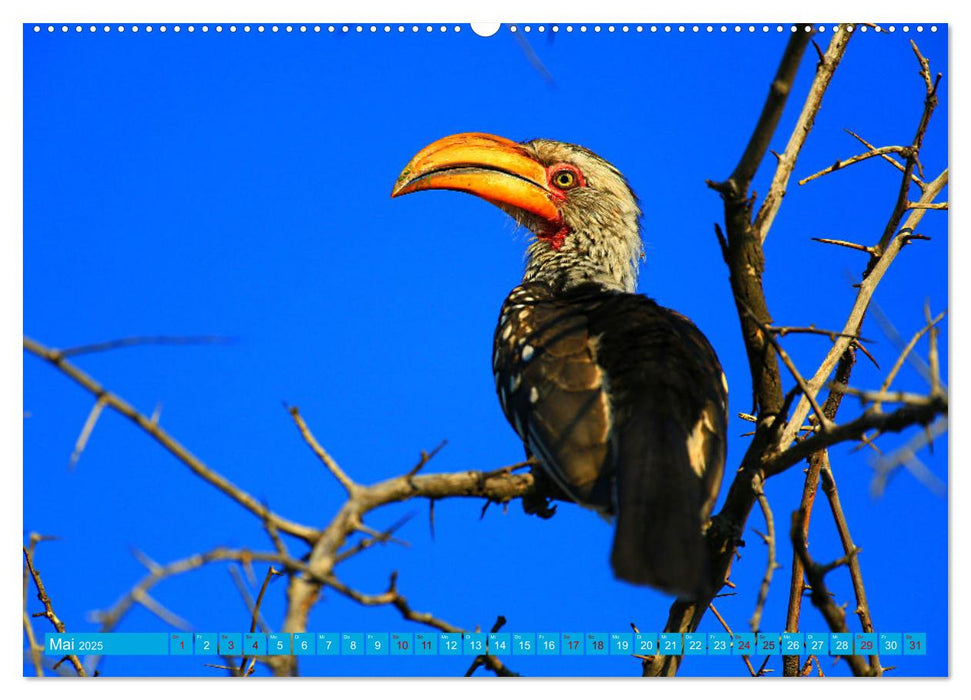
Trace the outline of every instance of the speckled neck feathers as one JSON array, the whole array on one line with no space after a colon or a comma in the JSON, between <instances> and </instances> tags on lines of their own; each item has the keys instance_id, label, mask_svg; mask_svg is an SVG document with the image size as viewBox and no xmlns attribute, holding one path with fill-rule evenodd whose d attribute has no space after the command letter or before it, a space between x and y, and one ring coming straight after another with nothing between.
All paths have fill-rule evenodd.
<instances>
[{"instance_id":1,"label":"speckled neck feathers","mask_svg":"<svg viewBox=\"0 0 971 700\"><path fill-rule=\"evenodd\" d=\"M568 163L580 169L585 179L585 186L567 190L559 208L567 231L558 247L538 236L528 247L524 282L544 282L554 290L564 292L584 283L595 283L607 289L629 292L636 291L639 262L643 251L639 223L640 211L637 200L622 174L610 164L583 147L546 140L534 140L524 144L543 164ZM516 217L521 223L537 234L542 232L543 222Z\"/></svg>"}]
</instances>

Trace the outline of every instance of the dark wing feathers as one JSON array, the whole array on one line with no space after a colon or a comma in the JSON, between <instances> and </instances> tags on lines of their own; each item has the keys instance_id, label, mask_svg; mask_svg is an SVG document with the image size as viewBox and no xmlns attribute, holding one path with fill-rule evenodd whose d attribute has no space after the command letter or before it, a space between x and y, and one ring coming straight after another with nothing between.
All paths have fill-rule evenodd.
<instances>
[{"instance_id":1,"label":"dark wing feathers","mask_svg":"<svg viewBox=\"0 0 971 700\"><path fill-rule=\"evenodd\" d=\"M722 369L708 341L687 318L638 295L614 295L590 316L591 328L601 336L599 359L611 381L616 450L613 464L618 493L617 522L612 563L619 578L650 585L687 597L695 597L709 589L708 556L702 532L718 494L724 466L727 398Z\"/></svg>"},{"instance_id":2,"label":"dark wing feathers","mask_svg":"<svg viewBox=\"0 0 971 700\"><path fill-rule=\"evenodd\" d=\"M610 504L592 502L594 494L600 494L608 478L605 468L609 452L610 408L604 385L604 375L596 360L595 344L590 337L587 318L583 307L550 300L541 287L531 285L515 289L504 305L496 335L494 366L500 399L507 417L533 454L549 467L548 472L565 492L580 503L604 508Z\"/></svg>"},{"instance_id":3,"label":"dark wing feathers","mask_svg":"<svg viewBox=\"0 0 971 700\"><path fill-rule=\"evenodd\" d=\"M695 595L708 585L707 561L702 532L718 494L724 463L727 394L720 364L706 339L686 317L659 306L645 296L603 291L593 286L554 296L543 284L518 286L505 302L496 335L494 365L499 393L505 413L530 450L565 491L578 502L618 516L612 563L618 577L687 596Z\"/></svg>"}]
</instances>

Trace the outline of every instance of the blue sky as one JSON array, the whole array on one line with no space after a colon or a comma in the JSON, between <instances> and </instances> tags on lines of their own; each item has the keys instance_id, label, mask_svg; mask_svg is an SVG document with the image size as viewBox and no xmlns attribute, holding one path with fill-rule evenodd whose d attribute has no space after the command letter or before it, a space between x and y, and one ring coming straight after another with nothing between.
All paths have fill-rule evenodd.
<instances>
[{"instance_id":1,"label":"blue sky","mask_svg":"<svg viewBox=\"0 0 971 700\"><path fill-rule=\"evenodd\" d=\"M233 344L137 348L83 357L77 364L148 414L161 401L163 426L214 468L288 517L319 527L331 519L343 494L303 444L281 402L297 405L322 443L354 478L366 483L401 474L426 450L449 440L428 470L492 469L521 460L522 448L499 410L490 369L491 339L500 303L521 276L526 237L492 206L457 193L430 193L392 201L388 195L399 170L420 147L450 132L484 131L519 140L543 136L586 145L621 168L642 200L646 249L639 290L690 316L716 346L732 388L728 478L745 449L747 424L733 416L750 410L748 371L727 279L711 226L722 218L721 201L703 182L728 176L744 147L787 38L785 33L550 32L523 34L553 81L538 71L508 28L485 40L468 31L328 33L189 32L36 32L24 26L24 333L50 346L65 347L125 336L217 334L234 338ZM117 414L103 415L75 471L67 470L69 455L93 400L34 357L24 357L24 530L60 536L36 555L59 615L72 631L95 630L89 611L108 607L145 573L128 549L137 547L163 563L220 545L269 548L259 522L200 481ZM369 523L378 529L414 512L400 534L412 546L376 548L338 567L339 577L366 592L382 591L393 569L410 603L464 628L487 627L504 614L508 631L616 631L661 629L669 601L660 594L613 581L607 562L611 529L593 514L564 504L549 522L524 516L517 502L479 517L481 503L455 500L437 503L435 537L429 535L426 504L414 502L376 512ZM878 500L870 496L870 456L840 445L830 455L856 542L877 631L926 631L929 656L897 660L899 675L941 675L947 672L947 503L904 472ZM900 177L889 165L875 160L800 187L793 182L766 245L766 290L777 324L840 327L855 294L845 276L861 273L861 254L812 242L810 236L876 241L893 204ZM910 140L922 108L923 89L907 39L912 36L945 79L921 159L929 180L947 165L948 82L946 30L854 37L796 169L794 181L860 150L844 126L881 146ZM922 327L925 298L935 313L947 307L947 214L930 212L921 231L933 239L906 248L875 297L905 338ZM224 567L216 566L161 584L152 594L201 631L244 631L250 618ZM766 560L755 513L732 575L740 593L718 604L733 629L746 630ZM391 609L364 609L331 593L310 616L314 631L419 631ZM308 675L461 675L468 661L341 659L305 663ZM640 666L629 658L509 658L509 666L526 675L637 675ZM196 659L109 658L101 668L106 675L213 675ZM883 372L861 360L853 384L876 389L898 352L871 317L863 328ZM767 485L777 522L786 523L802 488L798 466ZM761 628L783 629L790 557L784 547ZM821 498L810 538L814 558L826 562L842 553ZM827 352L826 338L788 336L784 345L806 374ZM782 151L814 69L810 52L772 147ZM684 675L741 675L741 662L708 657L684 662ZM153 614L136 608L120 631L168 630ZM283 581L273 585L262 610L274 629L283 615ZM947 442L920 457L946 482ZM827 579L840 602L853 597L845 571ZM926 391L920 376L905 367L895 388ZM803 630L824 630L820 617L806 606ZM763 167L754 188L763 194L772 172ZM941 333L942 367L947 368L947 326ZM721 631L709 615L700 630Z\"/></svg>"}]
</instances>

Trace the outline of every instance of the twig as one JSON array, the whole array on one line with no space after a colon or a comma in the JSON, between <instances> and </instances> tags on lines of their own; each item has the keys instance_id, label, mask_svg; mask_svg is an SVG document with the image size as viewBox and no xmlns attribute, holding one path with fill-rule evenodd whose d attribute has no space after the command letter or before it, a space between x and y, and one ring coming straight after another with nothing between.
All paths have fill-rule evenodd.
<instances>
[{"instance_id":1,"label":"twig","mask_svg":"<svg viewBox=\"0 0 971 700\"><path fill-rule=\"evenodd\" d=\"M843 329L843 333L852 334L859 328L877 286L888 268L905 244L901 233L883 250L876 264L861 284L849 316ZM851 342L848 338L840 338L832 347L813 377L807 381L812 394L818 392L828 378L836 364ZM800 426L811 409L810 401L804 396L797 405L788 424L779 438L778 444L783 446L791 444ZM938 177L927 185L921 201L933 201L948 182L948 171L944 170ZM914 230L922 218L925 210L916 210L911 212L904 224L905 230Z\"/></svg>"},{"instance_id":2,"label":"twig","mask_svg":"<svg viewBox=\"0 0 971 700\"><path fill-rule=\"evenodd\" d=\"M753 178L767 151L793 85L803 53L810 40L812 32L796 31L790 37L769 91L760 116L742 156L728 181L721 183L708 183L714 188L734 196L745 197L748 185Z\"/></svg>"},{"instance_id":3,"label":"twig","mask_svg":"<svg viewBox=\"0 0 971 700\"><path fill-rule=\"evenodd\" d=\"M874 497L880 497L894 472L901 466L905 466L924 486L937 495L942 496L946 494L946 487L943 482L928 469L916 456L917 451L930 444L932 440L948 430L948 420L946 416L941 416L927 427L927 431L914 436L906 443L889 454L882 457L875 462L873 466L875 474L871 487L871 492Z\"/></svg>"},{"instance_id":4,"label":"twig","mask_svg":"<svg viewBox=\"0 0 971 700\"><path fill-rule=\"evenodd\" d=\"M887 146L878 148L872 148L865 153L854 156L844 160L837 160L834 164L798 181L799 186L804 185L811 181L823 176L857 163L867 160L873 157L882 156L892 153L900 154L906 157L911 157L911 147L907 146Z\"/></svg>"},{"instance_id":5,"label":"twig","mask_svg":"<svg viewBox=\"0 0 971 700\"><path fill-rule=\"evenodd\" d=\"M431 452L421 451L419 460L416 464L407 474L407 476L413 476L416 474L433 458L447 445L447 440L443 440L440 444L434 448Z\"/></svg>"},{"instance_id":6,"label":"twig","mask_svg":"<svg viewBox=\"0 0 971 700\"><path fill-rule=\"evenodd\" d=\"M84 354L89 354L142 345L178 345L231 343L232 339L227 337L212 335L204 335L200 336L136 336L77 346L59 350L62 357L71 357Z\"/></svg>"},{"instance_id":7,"label":"twig","mask_svg":"<svg viewBox=\"0 0 971 700\"><path fill-rule=\"evenodd\" d=\"M880 251L885 250L895 236L899 224L904 215L908 211L910 183L910 178L916 165L921 170L919 163L919 153L923 143L924 136L932 115L938 104L937 86L941 76L938 74L937 81L932 81L929 72L929 62L921 54L916 44L911 40L911 46L921 67L921 73L925 83L925 94L924 107L904 167L904 171L893 212L886 225L878 245ZM930 186L927 186L918 204L932 203L925 196ZM915 231L916 227L905 224L905 227ZM871 260L870 268L874 267L875 261Z\"/></svg>"},{"instance_id":8,"label":"twig","mask_svg":"<svg viewBox=\"0 0 971 700\"><path fill-rule=\"evenodd\" d=\"M754 412L758 417L756 432L746 450L721 510L713 518L706 532L711 558L712 586L718 587L730 571L746 521L757 500L752 488L752 476L760 471L768 478L801 461L811 454L842 441L858 439L871 430L899 431L906 427L929 422L947 410L947 399L938 399L923 407L903 406L889 415L866 411L858 419L802 439L795 440L812 408L809 399L803 394L788 420L780 420L786 400L782 390L775 350L745 311L750 309L762 324L772 324L762 285L764 255L759 241L753 234L751 223L752 198L735 183L708 183L721 193L724 200L728 264L733 295L738 309L752 379ZM841 333L859 335L863 318L876 286L901 249L910 242L925 210L911 210L897 233L871 260ZM705 613L710 597L695 601L676 601L670 608L664 631L681 633L696 630ZM831 377L834 367L846 356L855 352L855 341L847 337L839 337L808 384L814 397ZM658 657L644 664L644 676L675 675L680 662L678 657ZM946 170L926 187L919 201L932 203L947 184L949 174ZM912 168L905 179L909 182Z\"/></svg>"},{"instance_id":9,"label":"twig","mask_svg":"<svg viewBox=\"0 0 971 700\"><path fill-rule=\"evenodd\" d=\"M30 572L25 559L22 578L23 607L22 612L24 630L28 641L28 652L37 677L44 677L44 645L38 642L33 626L32 617L28 611L28 599ZM28 537L27 553L32 560L37 544L42 541L49 540L54 538L33 532Z\"/></svg>"},{"instance_id":10,"label":"twig","mask_svg":"<svg viewBox=\"0 0 971 700\"><path fill-rule=\"evenodd\" d=\"M538 74L551 86L555 86L556 84L552 74L543 63L532 47L524 34L519 31L512 35L529 63Z\"/></svg>"},{"instance_id":11,"label":"twig","mask_svg":"<svg viewBox=\"0 0 971 700\"><path fill-rule=\"evenodd\" d=\"M814 237L810 240L827 244L835 245L865 252L873 256L879 252L873 247L851 242L834 239ZM840 337L844 337L842 333Z\"/></svg>"},{"instance_id":12,"label":"twig","mask_svg":"<svg viewBox=\"0 0 971 700\"><path fill-rule=\"evenodd\" d=\"M395 542L407 547L409 543L392 537L393 533L410 520L414 514L407 514L394 523L382 532L375 531L362 525L358 529L373 536L361 540L354 545L338 553L335 560L335 564L341 562L377 544L383 544L387 542Z\"/></svg>"},{"instance_id":13,"label":"twig","mask_svg":"<svg viewBox=\"0 0 971 700\"><path fill-rule=\"evenodd\" d=\"M928 337L929 339L928 362L930 370L931 380L931 394L938 395L942 393L941 385L937 338L938 331L935 322L931 317L929 301L925 300L925 317L930 328Z\"/></svg>"},{"instance_id":14,"label":"twig","mask_svg":"<svg viewBox=\"0 0 971 700\"><path fill-rule=\"evenodd\" d=\"M415 611L397 588L397 572L391 574L388 588L384 593L371 595L361 593L342 583L333 577L327 577L327 585L351 599L365 606L377 606L390 605L397 609L404 619L422 624L444 632L457 632L464 633L466 630L451 624L429 613ZM485 658L484 666L499 676L518 676L519 674L508 670L498 657L490 655Z\"/></svg>"},{"instance_id":15,"label":"twig","mask_svg":"<svg viewBox=\"0 0 971 700\"><path fill-rule=\"evenodd\" d=\"M182 617L171 611L146 592L142 591L135 592L135 601L154 614L165 623L182 630L187 631L191 629L191 624Z\"/></svg>"},{"instance_id":16,"label":"twig","mask_svg":"<svg viewBox=\"0 0 971 700\"><path fill-rule=\"evenodd\" d=\"M910 182L925 132L937 103L936 91L937 83L930 80L926 59L921 56L915 44L911 43L920 64L926 87L924 107L912 145L912 149L905 165L896 203L873 254L866 269L855 302L843 330L850 332L860 328L874 291L880 280L903 246L908 243L927 209L907 209ZM815 392L819 390L845 350L848 341L842 340L835 344L809 383ZM948 172L946 168L939 176L925 186L918 203L923 204L933 203L948 181ZM809 410L809 402L801 399L794 412L792 423L801 424ZM779 445L789 445L796 434L790 425L781 435ZM901 220L910 211L897 233Z\"/></svg>"},{"instance_id":17,"label":"twig","mask_svg":"<svg viewBox=\"0 0 971 700\"><path fill-rule=\"evenodd\" d=\"M814 505L822 467L828 460L828 451L822 450L808 456L808 466L800 502L799 512L802 516L799 531L791 533L792 537L799 537L803 547L807 546L810 518ZM792 562L785 632L798 632L803 595L806 589L803 564L799 557L793 557ZM836 371L836 380L842 382L848 382L855 364L855 351L851 345L840 359ZM830 391L823 405L823 411L828 418L834 421L842 404L843 394ZM783 676L794 677L801 674L798 655L783 655Z\"/></svg>"},{"instance_id":18,"label":"twig","mask_svg":"<svg viewBox=\"0 0 971 700\"><path fill-rule=\"evenodd\" d=\"M227 569L248 611L257 620L260 627L263 631L268 632L269 627L255 603L243 579L238 566L234 565L229 565Z\"/></svg>"},{"instance_id":19,"label":"twig","mask_svg":"<svg viewBox=\"0 0 971 700\"><path fill-rule=\"evenodd\" d=\"M860 621L863 632L869 633L874 631L871 615L866 595L862 572L858 555L859 550L854 543L849 528L839 497L835 479L827 456L824 460L821 472L822 484L822 490L826 495L845 555L848 557L848 566L857 604L856 611ZM868 657L871 668L879 671L881 667L878 655L874 653Z\"/></svg>"},{"instance_id":20,"label":"twig","mask_svg":"<svg viewBox=\"0 0 971 700\"><path fill-rule=\"evenodd\" d=\"M828 430L832 422L827 418L792 360L784 350L772 331L771 327L757 319L750 309L744 308L753 322L759 327L765 337L774 348L793 377L803 394L809 401L823 431Z\"/></svg>"},{"instance_id":21,"label":"twig","mask_svg":"<svg viewBox=\"0 0 971 700\"><path fill-rule=\"evenodd\" d=\"M708 607L729 635L734 635L729 625L715 607L713 603L709 601ZM751 676L754 677L758 675L750 661L749 655L741 655L744 662Z\"/></svg>"},{"instance_id":22,"label":"twig","mask_svg":"<svg viewBox=\"0 0 971 700\"><path fill-rule=\"evenodd\" d=\"M351 498L359 488L353 480L349 478L336 462L318 442L301 416L297 407L293 406L287 408L305 441L321 462L342 486Z\"/></svg>"},{"instance_id":23,"label":"twig","mask_svg":"<svg viewBox=\"0 0 971 700\"><path fill-rule=\"evenodd\" d=\"M287 596L287 609L283 626L285 632L305 632L310 608L318 596L321 583L329 581L347 538L354 532L365 515L376 508L392 503L422 498L431 502L444 497L464 497L481 498L500 503L532 493L535 484L531 473L510 473L505 468L492 473L470 471L456 473L404 475L367 486L358 485L353 495L346 501L315 543L304 572L291 578ZM387 593L380 604L393 603L397 606L402 603L391 593ZM288 673L296 671L291 657L282 657L290 662Z\"/></svg>"},{"instance_id":24,"label":"twig","mask_svg":"<svg viewBox=\"0 0 971 700\"><path fill-rule=\"evenodd\" d=\"M872 151L877 148L856 133L848 129L843 130L855 138L865 146ZM890 155L884 154L879 156L893 165L901 172L905 172L905 167ZM922 191L926 184L917 175L912 173L911 178L912 182L917 185Z\"/></svg>"},{"instance_id":25,"label":"twig","mask_svg":"<svg viewBox=\"0 0 971 700\"><path fill-rule=\"evenodd\" d=\"M106 403L103 397L99 397L92 408L77 440L69 462L69 468L73 469L76 465L91 435L101 413Z\"/></svg>"},{"instance_id":26,"label":"twig","mask_svg":"<svg viewBox=\"0 0 971 700\"><path fill-rule=\"evenodd\" d=\"M206 465L155 422L138 411L125 400L107 390L79 368L66 360L61 353L24 336L22 345L26 351L48 362L104 403L108 407L131 420L198 476L261 519L270 519L279 530L312 543L319 534L313 529L273 514L267 514L263 505L255 498Z\"/></svg>"},{"instance_id":27,"label":"twig","mask_svg":"<svg viewBox=\"0 0 971 700\"><path fill-rule=\"evenodd\" d=\"M769 591L774 571L779 567L776 557L776 546L774 520L767 498L760 483L752 484L766 524L766 532L762 537L767 546L767 563L759 591L756 606L750 621L750 626L753 632L759 632L762 615Z\"/></svg>"},{"instance_id":28,"label":"twig","mask_svg":"<svg viewBox=\"0 0 971 700\"><path fill-rule=\"evenodd\" d=\"M825 574L837 566L845 564L851 556L844 557L828 565L820 566L813 561L806 546L800 535L801 529L800 524L806 515L797 510L793 513L791 530L793 549L801 561L811 588L810 598L813 604L820 612L833 632L847 632L845 611L835 603L824 581ZM880 669L871 667L860 655L843 655L842 657L849 665L855 676L871 676L880 674Z\"/></svg>"},{"instance_id":29,"label":"twig","mask_svg":"<svg viewBox=\"0 0 971 700\"><path fill-rule=\"evenodd\" d=\"M34 567L32 552L28 550L27 546L23 546L23 551L27 568L37 590L37 597L45 608L44 612L35 614L35 616L43 616L49 620L58 633L66 633L66 627L54 611L51 600L46 591L39 572ZM84 677L88 675L76 654L72 654L65 657L70 661L78 676Z\"/></svg>"},{"instance_id":30,"label":"twig","mask_svg":"<svg viewBox=\"0 0 971 700\"><path fill-rule=\"evenodd\" d=\"M799 154L812 128L831 80L843 56L852 33L843 25L839 25L833 36L825 53L821 53L814 42L819 60L814 79L785 149L779 157L775 173L767 195L759 210L754 223L754 229L759 233L760 239L764 243L786 192L789 179L794 168Z\"/></svg>"},{"instance_id":31,"label":"twig","mask_svg":"<svg viewBox=\"0 0 971 700\"><path fill-rule=\"evenodd\" d=\"M268 569L256 600L252 608L252 612L250 630L251 634L255 632L260 618L260 608L265 594L271 579L275 576L280 576L283 572L275 570L271 565ZM247 662L247 657L245 654L241 659L237 675L242 676L247 676L252 674L254 666L252 664L248 672L243 673Z\"/></svg>"},{"instance_id":32,"label":"twig","mask_svg":"<svg viewBox=\"0 0 971 700\"><path fill-rule=\"evenodd\" d=\"M826 433L817 433L782 452L765 458L762 463L762 468L767 477L781 472L804 459L812 453L849 440L858 440L869 431L876 430L883 432L897 432L914 425L928 424L938 416L947 414L947 400L941 397L929 399L924 405L905 405L891 413L879 412L869 409L853 420L836 426Z\"/></svg>"},{"instance_id":33,"label":"twig","mask_svg":"<svg viewBox=\"0 0 971 700\"><path fill-rule=\"evenodd\" d=\"M903 364L921 337L935 326L943 319L947 312L943 310L939 315L932 319L919 331L915 334L901 352L897 360L887 375L879 390L880 393L887 392L892 383ZM931 372L931 377L936 376L937 373ZM877 403L875 407L879 408L881 404ZM933 386L933 380L931 382Z\"/></svg>"},{"instance_id":34,"label":"twig","mask_svg":"<svg viewBox=\"0 0 971 700\"><path fill-rule=\"evenodd\" d=\"M489 654L481 654L476 656L469 668L464 675L466 677L471 677L478 668L482 666L487 666ZM496 633L508 622L504 616L499 615L496 620L491 629L491 633ZM520 675L510 672L508 675L515 676ZM502 674L497 673L497 675L506 675Z\"/></svg>"},{"instance_id":35,"label":"twig","mask_svg":"<svg viewBox=\"0 0 971 700\"><path fill-rule=\"evenodd\" d=\"M899 332L894 325L882 310L879 304L875 301L871 303L871 310L882 331L901 353L907 344L901 336ZM930 385L932 381L929 367L919 354L912 352L906 355L907 360L924 380Z\"/></svg>"},{"instance_id":36,"label":"twig","mask_svg":"<svg viewBox=\"0 0 971 700\"><path fill-rule=\"evenodd\" d=\"M730 281L740 320L752 380L753 412L767 420L774 421L783 402L783 394L776 356L767 345L767 338L756 322L766 325L772 322L763 287L764 252L762 248L762 237L753 224L752 212L754 200L748 193L753 178L767 151L791 90L803 54L813 32L809 31L795 31L789 38L758 120L743 153L729 178L721 182L708 181L707 185L720 193L724 203L727 247L723 245L723 250L730 273ZM678 661L665 657L663 664L667 668L676 668ZM752 444L761 445L758 433Z\"/></svg>"},{"instance_id":37,"label":"twig","mask_svg":"<svg viewBox=\"0 0 971 700\"><path fill-rule=\"evenodd\" d=\"M834 342L837 338L844 337L848 337L862 343L874 341L853 334L849 334L841 332L816 328L814 324L806 327L770 326L766 329L780 337L784 337L789 334L812 334L821 335L827 337Z\"/></svg>"},{"instance_id":38,"label":"twig","mask_svg":"<svg viewBox=\"0 0 971 700\"><path fill-rule=\"evenodd\" d=\"M843 385L838 382L832 382L827 385L831 390L857 397L863 402L872 402L875 410L881 410L878 404L887 403L899 403L914 406L923 406L934 402L936 398L933 394L923 395L910 392L869 391Z\"/></svg>"}]
</instances>

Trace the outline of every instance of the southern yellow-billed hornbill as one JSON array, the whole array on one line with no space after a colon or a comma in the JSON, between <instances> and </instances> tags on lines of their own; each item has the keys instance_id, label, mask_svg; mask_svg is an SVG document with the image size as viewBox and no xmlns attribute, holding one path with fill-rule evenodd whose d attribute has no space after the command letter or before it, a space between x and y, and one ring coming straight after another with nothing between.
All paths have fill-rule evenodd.
<instances>
[{"instance_id":1,"label":"southern yellow-billed hornbill","mask_svg":"<svg viewBox=\"0 0 971 700\"><path fill-rule=\"evenodd\" d=\"M502 307L494 343L493 367L502 409L531 454L571 499L617 519L611 561L617 577L690 598L710 592L708 561L703 532L719 490L725 458L727 387L718 359L705 337L686 317L634 292L642 249L638 201L620 171L584 147L548 140L519 143L487 134L467 133L442 138L420 151L400 174L391 196L429 189L450 189L474 194L496 205L534 233L522 283L512 290Z\"/></svg>"}]
</instances>

